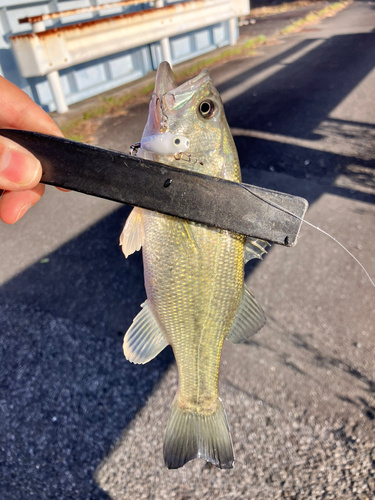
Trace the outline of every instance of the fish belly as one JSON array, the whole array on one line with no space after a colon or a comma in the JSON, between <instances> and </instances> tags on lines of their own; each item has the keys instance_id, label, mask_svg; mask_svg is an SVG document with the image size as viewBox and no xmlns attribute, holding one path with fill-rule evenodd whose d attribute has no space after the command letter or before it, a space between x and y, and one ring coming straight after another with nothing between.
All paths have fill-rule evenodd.
<instances>
[{"instance_id":1,"label":"fish belly","mask_svg":"<svg viewBox=\"0 0 375 500\"><path fill-rule=\"evenodd\" d=\"M143 250L146 289L149 304L168 342L172 346L179 371L179 388L177 404L183 410L209 414L215 411L218 404L218 375L222 344L232 325L241 301L244 284L244 266L243 262L244 238L238 235L152 212L144 211L143 224L144 237Z\"/></svg>"}]
</instances>

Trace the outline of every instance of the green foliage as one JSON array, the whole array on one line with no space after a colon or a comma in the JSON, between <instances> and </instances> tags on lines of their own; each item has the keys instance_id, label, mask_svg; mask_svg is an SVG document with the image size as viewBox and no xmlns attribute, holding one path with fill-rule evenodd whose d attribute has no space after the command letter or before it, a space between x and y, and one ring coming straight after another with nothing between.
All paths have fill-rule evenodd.
<instances>
[{"instance_id":1,"label":"green foliage","mask_svg":"<svg viewBox=\"0 0 375 500\"><path fill-rule=\"evenodd\" d=\"M298 32L302 30L306 25L314 24L325 18L333 15L348 5L348 0L344 0L339 2L336 2L318 11L312 12L303 18L296 21L282 30L279 34L281 35L285 35Z\"/></svg>"}]
</instances>

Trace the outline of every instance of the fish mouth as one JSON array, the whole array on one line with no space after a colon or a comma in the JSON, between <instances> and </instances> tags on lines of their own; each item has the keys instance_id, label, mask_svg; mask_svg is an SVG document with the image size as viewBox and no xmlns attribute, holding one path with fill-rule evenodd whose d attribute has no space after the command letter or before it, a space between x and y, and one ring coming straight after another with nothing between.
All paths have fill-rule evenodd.
<instances>
[{"instance_id":1,"label":"fish mouth","mask_svg":"<svg viewBox=\"0 0 375 500\"><path fill-rule=\"evenodd\" d=\"M165 155L176 153L174 140L180 138L169 133L168 138L157 138L157 134L164 134L170 132L169 127L169 112L173 109L178 109L189 101L194 95L206 82L211 81L207 68L194 78L178 86L170 64L164 60L159 66L156 75L155 87L150 104L148 120L142 136L143 145L147 146L147 151L157 153L153 150L154 146L159 151L163 151ZM188 138L181 136L180 146L184 145L184 149L177 150L177 154L186 151L190 144ZM166 146L172 144L170 148Z\"/></svg>"},{"instance_id":2,"label":"fish mouth","mask_svg":"<svg viewBox=\"0 0 375 500\"><path fill-rule=\"evenodd\" d=\"M160 98L169 92L177 87L177 83L171 67L168 62L164 61L159 66L157 71L156 78L154 93Z\"/></svg>"},{"instance_id":3,"label":"fish mouth","mask_svg":"<svg viewBox=\"0 0 375 500\"><path fill-rule=\"evenodd\" d=\"M172 69L168 62L164 61L159 65L156 76L155 87L149 107L149 114L148 119L142 138L150 137L166 131L165 120L165 115L163 114L162 105L163 96L177 87L177 84Z\"/></svg>"},{"instance_id":4,"label":"fish mouth","mask_svg":"<svg viewBox=\"0 0 375 500\"><path fill-rule=\"evenodd\" d=\"M166 156L184 153L189 148L190 142L186 137L169 132L168 121L168 117L165 113L164 102L165 96L173 92L177 85L172 69L168 62L164 61L159 66L157 71L154 91L150 104L148 121L141 140L141 146L142 150L162 156Z\"/></svg>"}]
</instances>

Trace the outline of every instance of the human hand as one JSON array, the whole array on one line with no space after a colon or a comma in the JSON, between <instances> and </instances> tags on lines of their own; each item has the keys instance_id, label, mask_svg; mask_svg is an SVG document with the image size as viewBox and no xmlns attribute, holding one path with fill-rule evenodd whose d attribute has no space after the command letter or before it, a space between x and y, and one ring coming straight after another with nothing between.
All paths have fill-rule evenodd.
<instances>
[{"instance_id":1,"label":"human hand","mask_svg":"<svg viewBox=\"0 0 375 500\"><path fill-rule=\"evenodd\" d=\"M0 136L0 194L2 189L4 191L0 199L0 218L4 223L12 224L19 220L27 211L31 207L40 199L44 192L45 186L39 183L42 173L41 164L31 153L16 143L6 138ZM18 129L43 133L62 137L63 135L51 118L21 90L0 75L0 128Z\"/></svg>"}]
</instances>

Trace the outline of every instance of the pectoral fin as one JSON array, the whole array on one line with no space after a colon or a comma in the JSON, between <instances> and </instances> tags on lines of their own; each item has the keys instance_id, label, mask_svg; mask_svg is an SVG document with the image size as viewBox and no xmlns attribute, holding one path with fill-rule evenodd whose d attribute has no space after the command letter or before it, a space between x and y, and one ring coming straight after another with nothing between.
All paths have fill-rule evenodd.
<instances>
[{"instance_id":1,"label":"pectoral fin","mask_svg":"<svg viewBox=\"0 0 375 500\"><path fill-rule=\"evenodd\" d=\"M244 343L261 329L266 322L266 318L262 309L249 289L245 285L244 290L243 297L232 327L227 336L226 339L235 344Z\"/></svg>"},{"instance_id":2,"label":"pectoral fin","mask_svg":"<svg viewBox=\"0 0 375 500\"><path fill-rule=\"evenodd\" d=\"M163 334L146 302L142 305L142 309L140 312L135 318L131 326L125 336L123 346L124 356L131 362L137 364L145 364L159 354L168 344L164 339Z\"/></svg>"},{"instance_id":3,"label":"pectoral fin","mask_svg":"<svg viewBox=\"0 0 375 500\"><path fill-rule=\"evenodd\" d=\"M126 258L130 255L136 251L140 250L143 242L142 239L142 209L138 208L134 208L130 214L127 220L123 230L120 237L120 246L122 246L122 250Z\"/></svg>"},{"instance_id":4,"label":"pectoral fin","mask_svg":"<svg viewBox=\"0 0 375 500\"><path fill-rule=\"evenodd\" d=\"M244 254L244 262L246 263L250 260L254 258L262 259L263 254L267 253L266 248L271 245L267 241L259 239L249 237L246 238Z\"/></svg>"}]
</instances>

